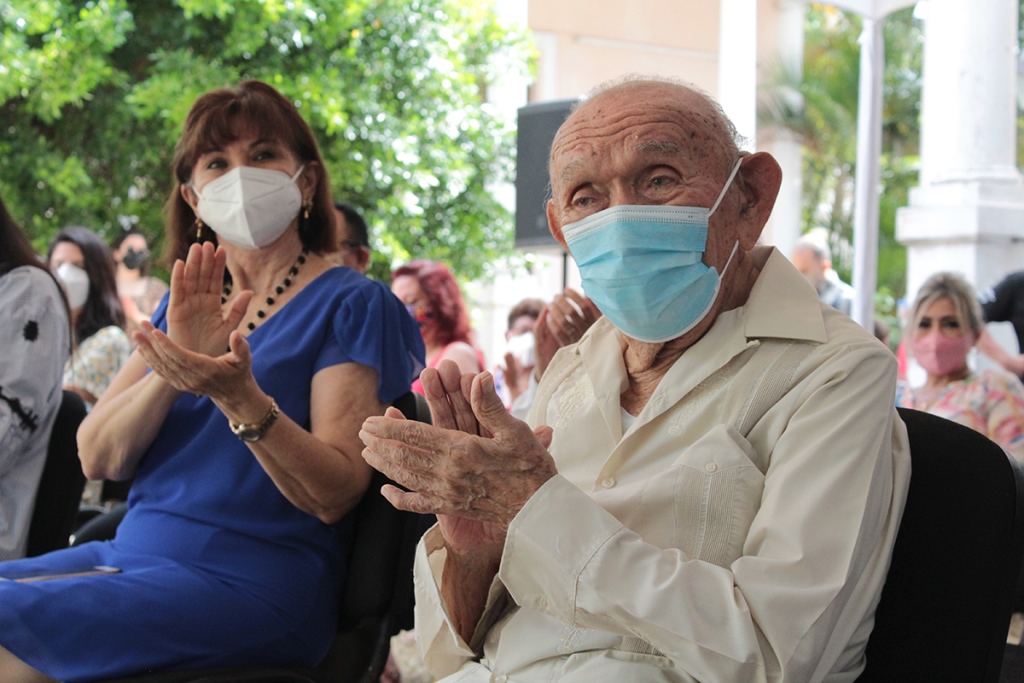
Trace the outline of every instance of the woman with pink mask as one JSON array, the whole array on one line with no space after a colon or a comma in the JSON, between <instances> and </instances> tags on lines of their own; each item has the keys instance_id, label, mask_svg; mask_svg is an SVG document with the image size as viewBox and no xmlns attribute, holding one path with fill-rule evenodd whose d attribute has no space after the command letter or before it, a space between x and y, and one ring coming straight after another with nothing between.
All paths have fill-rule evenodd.
<instances>
[{"instance_id":1,"label":"woman with pink mask","mask_svg":"<svg viewBox=\"0 0 1024 683\"><path fill-rule=\"evenodd\" d=\"M983 329L983 318L973 287L960 276L952 273L938 273L929 278L920 289L912 310L911 322L906 335L913 358L928 373L925 385L905 391L896 401L899 406L917 409L943 417L972 428L998 443L1020 462L1024 462L1024 386L1016 376L1001 370L971 371L967 361L968 354Z\"/></svg>"}]
</instances>

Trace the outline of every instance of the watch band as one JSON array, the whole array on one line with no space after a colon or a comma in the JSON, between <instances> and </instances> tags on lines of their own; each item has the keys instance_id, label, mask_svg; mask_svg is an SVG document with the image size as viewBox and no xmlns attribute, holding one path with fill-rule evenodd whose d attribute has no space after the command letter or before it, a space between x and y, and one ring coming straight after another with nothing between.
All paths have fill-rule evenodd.
<instances>
[{"instance_id":1,"label":"watch band","mask_svg":"<svg viewBox=\"0 0 1024 683\"><path fill-rule=\"evenodd\" d=\"M244 441L251 443L256 442L263 438L268 430L273 425L280 413L279 408L275 400L271 397L271 406L266 416L258 423L245 423L237 424L229 421L229 425L233 433Z\"/></svg>"}]
</instances>

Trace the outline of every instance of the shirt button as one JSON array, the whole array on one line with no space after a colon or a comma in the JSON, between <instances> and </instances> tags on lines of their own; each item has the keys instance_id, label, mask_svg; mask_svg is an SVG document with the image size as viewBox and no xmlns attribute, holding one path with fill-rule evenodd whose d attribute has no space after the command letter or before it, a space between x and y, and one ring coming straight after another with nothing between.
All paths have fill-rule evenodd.
<instances>
[{"instance_id":1,"label":"shirt button","mask_svg":"<svg viewBox=\"0 0 1024 683\"><path fill-rule=\"evenodd\" d=\"M615 486L616 480L612 477L607 477L602 480L600 484L604 489L609 489Z\"/></svg>"},{"instance_id":2,"label":"shirt button","mask_svg":"<svg viewBox=\"0 0 1024 683\"><path fill-rule=\"evenodd\" d=\"M493 678L494 683L506 683L508 679L506 675L502 674L498 675Z\"/></svg>"},{"instance_id":3,"label":"shirt button","mask_svg":"<svg viewBox=\"0 0 1024 683\"><path fill-rule=\"evenodd\" d=\"M705 464L705 469L708 473L712 473L716 471L718 469L716 464L712 462L710 462Z\"/></svg>"}]
</instances>

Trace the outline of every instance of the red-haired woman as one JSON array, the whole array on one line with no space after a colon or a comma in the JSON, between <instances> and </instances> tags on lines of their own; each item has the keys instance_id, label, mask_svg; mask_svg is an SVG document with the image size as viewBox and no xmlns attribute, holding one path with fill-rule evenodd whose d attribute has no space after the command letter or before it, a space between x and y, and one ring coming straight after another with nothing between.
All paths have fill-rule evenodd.
<instances>
[{"instance_id":1,"label":"red-haired woman","mask_svg":"<svg viewBox=\"0 0 1024 683\"><path fill-rule=\"evenodd\" d=\"M405 305L420 327L426 349L426 359L428 367L435 367L444 359L452 360L458 365L462 373L478 373L484 370L484 360L481 352L472 345L468 312L456 281L446 266L440 263L416 259L392 272L392 291ZM418 378L413 384L413 392L424 393Z\"/></svg>"}]
</instances>

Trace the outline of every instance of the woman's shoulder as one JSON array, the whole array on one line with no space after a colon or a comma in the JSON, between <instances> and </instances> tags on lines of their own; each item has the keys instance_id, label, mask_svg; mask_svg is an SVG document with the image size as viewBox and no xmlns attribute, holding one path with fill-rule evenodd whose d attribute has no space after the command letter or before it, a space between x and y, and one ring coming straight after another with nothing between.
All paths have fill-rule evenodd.
<instances>
[{"instance_id":1,"label":"woman's shoulder","mask_svg":"<svg viewBox=\"0 0 1024 683\"><path fill-rule=\"evenodd\" d=\"M464 341L454 341L445 346L440 355L438 361L445 359L452 360L457 363L464 372L480 372L484 369L481 363L481 356L477 349L470 344ZM477 366L477 370L472 370L472 366Z\"/></svg>"},{"instance_id":2,"label":"woman's shoulder","mask_svg":"<svg viewBox=\"0 0 1024 683\"><path fill-rule=\"evenodd\" d=\"M111 325L102 328L86 339L81 342L80 347L87 344L90 346L108 346L122 348L130 350L131 343L124 329L115 325Z\"/></svg>"},{"instance_id":3,"label":"woman's shoulder","mask_svg":"<svg viewBox=\"0 0 1024 683\"><path fill-rule=\"evenodd\" d=\"M382 290L391 291L388 287L382 283L371 279L351 268L343 266L335 266L327 269L310 282L306 287L319 295L342 300L347 297L360 294L371 295Z\"/></svg>"},{"instance_id":4,"label":"woman's shoulder","mask_svg":"<svg viewBox=\"0 0 1024 683\"><path fill-rule=\"evenodd\" d=\"M988 392L996 392L1018 396L1024 399L1024 385L1016 375L1000 368L994 368L977 371L972 377L973 382L980 388Z\"/></svg>"},{"instance_id":5,"label":"woman's shoulder","mask_svg":"<svg viewBox=\"0 0 1024 683\"><path fill-rule=\"evenodd\" d=\"M153 298L158 299L169 290L168 284L159 278L152 276L147 276L146 279L144 295L148 298Z\"/></svg>"},{"instance_id":6,"label":"woman's shoulder","mask_svg":"<svg viewBox=\"0 0 1024 683\"><path fill-rule=\"evenodd\" d=\"M37 295L44 294L48 296L52 295L59 299L60 295L57 283L47 271L38 267L27 265L13 268L0 278L0 286L5 295L9 295L15 292L29 292Z\"/></svg>"}]
</instances>

